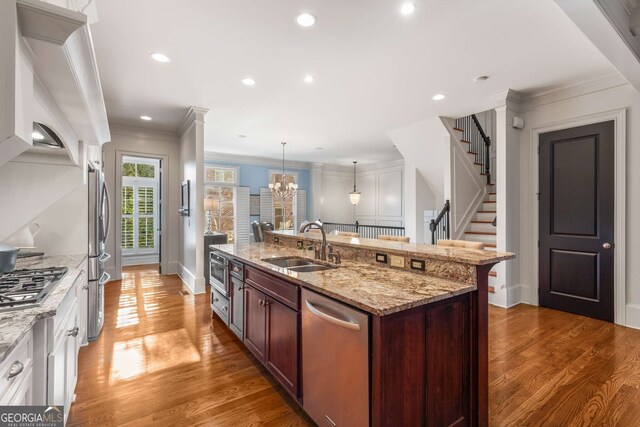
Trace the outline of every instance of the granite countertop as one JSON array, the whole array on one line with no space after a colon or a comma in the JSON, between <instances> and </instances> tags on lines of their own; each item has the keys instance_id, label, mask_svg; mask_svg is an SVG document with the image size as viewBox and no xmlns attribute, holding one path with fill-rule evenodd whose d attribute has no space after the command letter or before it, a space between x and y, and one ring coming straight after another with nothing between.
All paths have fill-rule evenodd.
<instances>
[{"instance_id":1,"label":"granite countertop","mask_svg":"<svg viewBox=\"0 0 640 427\"><path fill-rule=\"evenodd\" d=\"M406 243L364 238L356 238L327 234L327 243L334 243L355 248L379 250L389 253L448 261L456 262L475 265L482 265L494 263L515 258L515 254L506 252L500 252L471 249L448 247L427 244L411 243ZM322 240L321 234L317 233L300 233L296 231L272 231L274 235L281 235L292 238L298 237L307 240Z\"/></svg>"},{"instance_id":2,"label":"granite countertop","mask_svg":"<svg viewBox=\"0 0 640 427\"><path fill-rule=\"evenodd\" d=\"M83 266L88 255L80 254L77 255L46 256L42 258L30 258L17 260L16 269L54 267L67 267L68 271L44 300L39 307L0 312L0 363L2 363L11 351L38 320L56 315L58 307L71 288L78 276L87 267Z\"/></svg>"},{"instance_id":3,"label":"granite countertop","mask_svg":"<svg viewBox=\"0 0 640 427\"><path fill-rule=\"evenodd\" d=\"M294 272L263 261L263 259L291 256L298 256L309 258L308 251L264 243L242 244L211 245L211 249L218 249L242 260L246 263L267 271L307 288L318 292L378 316L387 315L476 290L477 286L389 268L343 260L339 268L307 273Z\"/></svg>"}]
</instances>

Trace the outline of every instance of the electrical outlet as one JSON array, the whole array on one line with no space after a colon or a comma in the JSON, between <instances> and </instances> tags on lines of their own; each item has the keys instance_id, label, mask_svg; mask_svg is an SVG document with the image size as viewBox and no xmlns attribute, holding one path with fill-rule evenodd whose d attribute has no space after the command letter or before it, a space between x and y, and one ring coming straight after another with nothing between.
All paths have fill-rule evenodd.
<instances>
[{"instance_id":1,"label":"electrical outlet","mask_svg":"<svg viewBox=\"0 0 640 427\"><path fill-rule=\"evenodd\" d=\"M403 268L405 267L405 258L401 256L390 255L390 264L392 267Z\"/></svg>"},{"instance_id":2,"label":"electrical outlet","mask_svg":"<svg viewBox=\"0 0 640 427\"><path fill-rule=\"evenodd\" d=\"M274 243L279 243L280 240L279 237L275 236L274 239Z\"/></svg>"},{"instance_id":3,"label":"electrical outlet","mask_svg":"<svg viewBox=\"0 0 640 427\"><path fill-rule=\"evenodd\" d=\"M304 241L297 241L297 248L300 249L304 249Z\"/></svg>"},{"instance_id":4,"label":"electrical outlet","mask_svg":"<svg viewBox=\"0 0 640 427\"><path fill-rule=\"evenodd\" d=\"M425 261L423 260L411 259L410 266L412 270L416 270L425 271Z\"/></svg>"},{"instance_id":5,"label":"electrical outlet","mask_svg":"<svg viewBox=\"0 0 640 427\"><path fill-rule=\"evenodd\" d=\"M376 253L376 261L380 263L387 263L387 254Z\"/></svg>"}]
</instances>

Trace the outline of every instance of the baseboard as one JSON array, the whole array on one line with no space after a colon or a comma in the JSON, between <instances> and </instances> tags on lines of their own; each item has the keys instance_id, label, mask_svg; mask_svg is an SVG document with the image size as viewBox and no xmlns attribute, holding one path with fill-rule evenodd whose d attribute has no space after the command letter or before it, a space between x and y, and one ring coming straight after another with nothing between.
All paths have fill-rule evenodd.
<instances>
[{"instance_id":1,"label":"baseboard","mask_svg":"<svg viewBox=\"0 0 640 427\"><path fill-rule=\"evenodd\" d=\"M163 275L174 275L179 274L180 269L180 265L178 261L174 261L172 262L168 262L166 266L166 271L163 271Z\"/></svg>"},{"instance_id":2,"label":"baseboard","mask_svg":"<svg viewBox=\"0 0 640 427\"><path fill-rule=\"evenodd\" d=\"M186 286L188 291L192 294L194 294L195 284L195 276L182 264L178 262L178 275Z\"/></svg>"},{"instance_id":3,"label":"baseboard","mask_svg":"<svg viewBox=\"0 0 640 427\"><path fill-rule=\"evenodd\" d=\"M626 326L632 328L636 329L640 329L640 305L636 304L626 304Z\"/></svg>"},{"instance_id":4,"label":"baseboard","mask_svg":"<svg viewBox=\"0 0 640 427\"><path fill-rule=\"evenodd\" d=\"M507 287L507 308L513 307L524 302L522 296L524 295L528 295L528 287L525 285L519 284Z\"/></svg>"},{"instance_id":5,"label":"baseboard","mask_svg":"<svg viewBox=\"0 0 640 427\"><path fill-rule=\"evenodd\" d=\"M205 281L204 277L197 278L193 273L180 263L178 263L178 268L179 270L178 275L186 286L189 292L194 295L199 294L205 293Z\"/></svg>"},{"instance_id":6,"label":"baseboard","mask_svg":"<svg viewBox=\"0 0 640 427\"><path fill-rule=\"evenodd\" d=\"M152 254L150 255L128 255L122 257L122 266L125 267L125 266L140 265L157 264L159 261L159 256L156 254Z\"/></svg>"}]
</instances>

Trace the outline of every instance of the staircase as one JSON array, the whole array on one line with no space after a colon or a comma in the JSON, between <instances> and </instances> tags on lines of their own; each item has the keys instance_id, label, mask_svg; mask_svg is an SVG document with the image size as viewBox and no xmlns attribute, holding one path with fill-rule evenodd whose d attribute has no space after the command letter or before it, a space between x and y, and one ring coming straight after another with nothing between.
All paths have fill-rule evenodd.
<instances>
[{"instance_id":1,"label":"staircase","mask_svg":"<svg viewBox=\"0 0 640 427\"><path fill-rule=\"evenodd\" d=\"M497 218L496 200L497 192L491 179L490 160L490 149L491 141L482 128L474 115L456 119L454 131L460 133L460 142L467 153L472 163L477 166L479 174L486 178L488 193L464 233L464 240L484 243L485 250L495 251L497 239L496 227L494 222ZM493 269L489 274L489 292L494 293L497 285L497 274Z\"/></svg>"}]
</instances>

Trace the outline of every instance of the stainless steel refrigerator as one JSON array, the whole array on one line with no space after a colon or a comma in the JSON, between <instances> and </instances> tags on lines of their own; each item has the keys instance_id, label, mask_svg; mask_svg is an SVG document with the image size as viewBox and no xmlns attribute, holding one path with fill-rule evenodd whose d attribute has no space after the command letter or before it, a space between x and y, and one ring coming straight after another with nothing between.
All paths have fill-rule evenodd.
<instances>
[{"instance_id":1,"label":"stainless steel refrigerator","mask_svg":"<svg viewBox=\"0 0 640 427\"><path fill-rule=\"evenodd\" d=\"M104 174L100 168L93 164L89 164L88 173L88 222L89 226L88 235L88 335L88 341L94 341L100 334L104 321L104 286L111 278L105 270L105 263L111 256L104 251L110 225L110 201L104 178Z\"/></svg>"}]
</instances>

